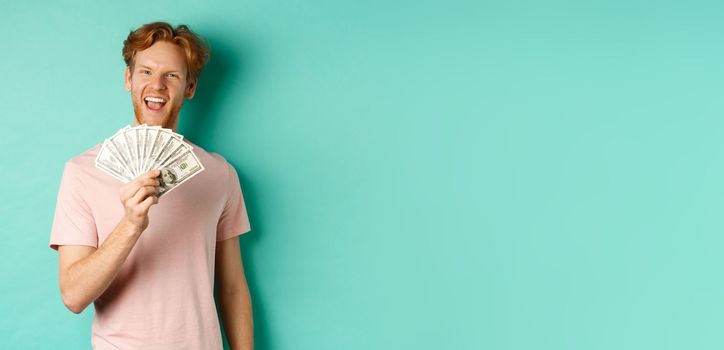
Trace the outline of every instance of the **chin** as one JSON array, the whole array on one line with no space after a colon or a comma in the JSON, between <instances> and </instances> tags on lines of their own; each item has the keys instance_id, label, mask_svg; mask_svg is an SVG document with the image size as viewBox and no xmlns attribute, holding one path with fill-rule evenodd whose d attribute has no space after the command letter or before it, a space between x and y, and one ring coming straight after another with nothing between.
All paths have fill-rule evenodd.
<instances>
[{"instance_id":1,"label":"chin","mask_svg":"<svg viewBox=\"0 0 724 350\"><path fill-rule=\"evenodd\" d=\"M164 121L156 121L152 119L144 119L146 124L150 126L163 126L165 127L167 123Z\"/></svg>"},{"instance_id":2,"label":"chin","mask_svg":"<svg viewBox=\"0 0 724 350\"><path fill-rule=\"evenodd\" d=\"M151 126L159 125L163 125L165 122L165 120L157 118L152 117L140 116L136 116L136 121L140 124L145 124Z\"/></svg>"},{"instance_id":3,"label":"chin","mask_svg":"<svg viewBox=\"0 0 724 350\"><path fill-rule=\"evenodd\" d=\"M142 124L153 125L163 125L168 123L172 119L168 113L149 113L141 108L141 110L135 109L135 116L137 121Z\"/></svg>"},{"instance_id":4,"label":"chin","mask_svg":"<svg viewBox=\"0 0 724 350\"><path fill-rule=\"evenodd\" d=\"M138 124L145 124L149 126L160 126L166 128L173 129L178 116L173 116L173 111L165 111L165 113L159 113L155 115L153 114L149 115L147 111L143 108L146 106L134 104L135 119Z\"/></svg>"}]
</instances>

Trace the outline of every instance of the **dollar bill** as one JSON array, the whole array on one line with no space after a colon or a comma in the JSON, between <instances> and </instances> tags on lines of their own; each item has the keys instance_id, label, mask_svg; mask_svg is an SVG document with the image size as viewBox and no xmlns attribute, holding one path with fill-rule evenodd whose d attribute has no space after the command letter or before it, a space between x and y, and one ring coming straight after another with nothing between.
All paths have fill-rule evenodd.
<instances>
[{"instance_id":1,"label":"dollar bill","mask_svg":"<svg viewBox=\"0 0 724 350\"><path fill-rule=\"evenodd\" d=\"M169 192L191 178L198 173L204 170L203 166L196 156L191 150L187 150L185 153L178 157L173 161L160 169L161 173L159 177L160 186L159 187L159 197Z\"/></svg>"},{"instance_id":2,"label":"dollar bill","mask_svg":"<svg viewBox=\"0 0 724 350\"><path fill-rule=\"evenodd\" d=\"M120 162L116 161L116 159L109 147L102 147L95 161L95 165L121 181L123 182L127 182L131 181L130 174L128 174L126 170Z\"/></svg>"},{"instance_id":3,"label":"dollar bill","mask_svg":"<svg viewBox=\"0 0 724 350\"><path fill-rule=\"evenodd\" d=\"M158 180L163 184L159 187L159 196L167 193L205 169L195 154L191 145L184 141L183 136L168 129L157 126L148 126L144 124L133 127L129 126L123 127L103 142L95 161L95 166L121 182L128 183L140 175L150 170L162 170Z\"/></svg>"}]
</instances>

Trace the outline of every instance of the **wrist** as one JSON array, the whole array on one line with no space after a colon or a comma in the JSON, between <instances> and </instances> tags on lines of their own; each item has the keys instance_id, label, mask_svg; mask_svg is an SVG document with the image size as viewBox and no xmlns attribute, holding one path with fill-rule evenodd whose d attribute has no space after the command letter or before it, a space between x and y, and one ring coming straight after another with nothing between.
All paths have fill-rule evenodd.
<instances>
[{"instance_id":1,"label":"wrist","mask_svg":"<svg viewBox=\"0 0 724 350\"><path fill-rule=\"evenodd\" d=\"M118 226L121 232L128 236L139 236L146 228L135 223L131 220L124 216L121 220Z\"/></svg>"}]
</instances>

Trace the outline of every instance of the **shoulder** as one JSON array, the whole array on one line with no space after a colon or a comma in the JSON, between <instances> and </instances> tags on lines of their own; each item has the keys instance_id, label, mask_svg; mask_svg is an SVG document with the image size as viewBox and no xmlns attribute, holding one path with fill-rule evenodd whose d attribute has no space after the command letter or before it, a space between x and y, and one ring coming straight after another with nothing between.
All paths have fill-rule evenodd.
<instances>
[{"instance_id":1,"label":"shoulder","mask_svg":"<svg viewBox=\"0 0 724 350\"><path fill-rule=\"evenodd\" d=\"M207 164L214 167L226 167L231 166L224 157L219 154L214 152L210 152L199 146L190 142L188 142L193 148L195 154L204 165L206 168Z\"/></svg>"},{"instance_id":2,"label":"shoulder","mask_svg":"<svg viewBox=\"0 0 724 350\"><path fill-rule=\"evenodd\" d=\"M220 154L213 152L208 152L203 148L195 144L189 143L192 145L195 154L204 167L204 172L217 178L228 178L232 173L235 174L235 171L232 165Z\"/></svg>"},{"instance_id":3,"label":"shoulder","mask_svg":"<svg viewBox=\"0 0 724 350\"><path fill-rule=\"evenodd\" d=\"M59 198L71 198L75 201L85 197L89 193L87 186L94 184L94 179L98 178L97 169L95 169L95 159L100 149L100 144L99 144L77 155L66 161L61 178L59 190Z\"/></svg>"},{"instance_id":4,"label":"shoulder","mask_svg":"<svg viewBox=\"0 0 724 350\"><path fill-rule=\"evenodd\" d=\"M80 154L74 156L65 163L65 168L64 172L67 174L78 175L86 174L90 171L94 169L95 161L97 155L101 147L101 144L96 144L96 145Z\"/></svg>"}]
</instances>

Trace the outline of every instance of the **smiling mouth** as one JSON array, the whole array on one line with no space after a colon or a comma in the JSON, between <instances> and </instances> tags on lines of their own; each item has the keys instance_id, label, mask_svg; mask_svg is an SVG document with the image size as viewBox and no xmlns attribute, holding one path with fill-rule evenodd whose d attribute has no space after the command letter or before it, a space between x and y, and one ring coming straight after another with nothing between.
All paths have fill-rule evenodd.
<instances>
[{"instance_id":1,"label":"smiling mouth","mask_svg":"<svg viewBox=\"0 0 724 350\"><path fill-rule=\"evenodd\" d=\"M167 101L166 99L158 97L157 97L148 96L143 99L146 106L149 110L154 111L158 111L162 109L163 108Z\"/></svg>"}]
</instances>

